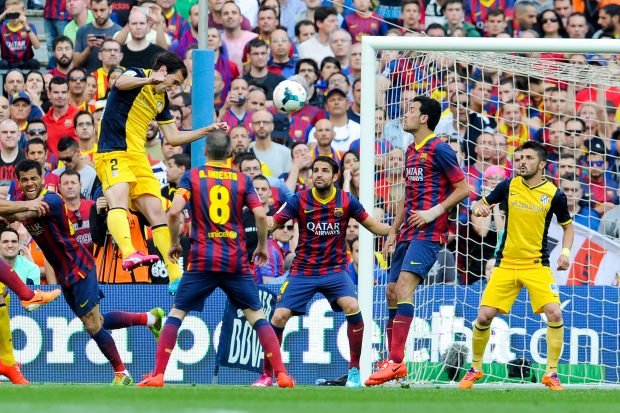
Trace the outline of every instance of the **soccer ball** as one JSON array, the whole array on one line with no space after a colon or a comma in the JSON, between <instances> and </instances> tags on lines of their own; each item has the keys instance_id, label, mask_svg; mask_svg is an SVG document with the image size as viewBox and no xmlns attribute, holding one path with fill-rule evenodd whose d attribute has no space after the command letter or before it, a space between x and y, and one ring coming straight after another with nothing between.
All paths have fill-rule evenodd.
<instances>
[{"instance_id":1,"label":"soccer ball","mask_svg":"<svg viewBox=\"0 0 620 413\"><path fill-rule=\"evenodd\" d=\"M306 90L302 84L296 81L290 80L284 80L277 85L273 93L273 100L274 104L279 110L290 113L291 112L295 112L301 109L305 103L307 98Z\"/></svg>"}]
</instances>

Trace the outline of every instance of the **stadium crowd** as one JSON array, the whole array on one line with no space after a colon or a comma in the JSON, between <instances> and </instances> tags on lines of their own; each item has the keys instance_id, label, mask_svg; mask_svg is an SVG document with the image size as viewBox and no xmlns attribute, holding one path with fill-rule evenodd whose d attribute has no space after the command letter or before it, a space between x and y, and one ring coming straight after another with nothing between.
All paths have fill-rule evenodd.
<instances>
[{"instance_id":1,"label":"stadium crowd","mask_svg":"<svg viewBox=\"0 0 620 413\"><path fill-rule=\"evenodd\" d=\"M359 139L375 139L377 162L375 219L391 223L393 206L403 193L404 151L413 139L403 132L399 117L403 108L416 96L416 89L402 87L398 54L381 58L380 96L393 104L377 107L375 137L360 129L361 69L361 36L366 35L405 36L409 35L487 37L570 38L620 38L620 2L616 0L590 1L436 0L371 1L363 0L323 2L319 0L209 0L208 47L215 51L214 118L229 124L233 147L231 165L250 176L263 205L273 214L293 192L312 187L311 161L321 154L338 160L343 170L337 185L358 197L360 185ZM190 73L184 84L167 95L179 130L192 128L192 53L197 47L200 8L190 0L48 0L43 11L49 60L47 69L34 59L33 49L42 47L34 26L28 22L25 0L6 0L1 14L3 39L1 46L5 96L0 97L0 197L15 200L21 195L13 171L19 162L27 158L39 162L45 171L45 188L63 195L77 237L96 257L100 283L168 283L164 262L130 272L122 271L120 254L106 229L107 205L94 169L93 154L97 151L98 125L106 105L106 96L125 67L150 67L154 56L165 49L175 52L185 63ZM529 139L546 143L550 161L547 175L568 195L570 212L577 222L612 238L620 238L619 178L620 90L614 86L603 91L585 83L572 88L560 82L495 73L451 77L438 85L445 109L436 132L456 149L471 188L471 202L490 191L496 183L511 175L515 149ZM502 234L504 218L500 205L487 217L470 217L466 206L455 212L453 237L442 252L432 282L471 283L485 277ZM0 233L0 253L28 283L56 284L54 272L22 225L15 224ZM190 168L190 147L173 147L165 140L154 120L148 132L145 150L160 181L163 206L167 207L184 173ZM296 222L290 221L271 235L269 266L254 268L256 281L263 284L285 276L297 243ZM289 114L276 110L271 99L277 83L291 77L306 85L309 100L302 110ZM601 66L620 64L619 56L599 54L540 54L537 59ZM130 215L133 244L143 252L158 253L142 216ZM347 229L351 277L357 282L359 224L352 220ZM244 222L250 257L256 245L256 226L249 210ZM377 253L376 279L385 277L386 261ZM190 241L186 236L182 240L186 259ZM182 233L187 236L189 217L185 216ZM397 99L385 91L399 88Z\"/></svg>"}]
</instances>

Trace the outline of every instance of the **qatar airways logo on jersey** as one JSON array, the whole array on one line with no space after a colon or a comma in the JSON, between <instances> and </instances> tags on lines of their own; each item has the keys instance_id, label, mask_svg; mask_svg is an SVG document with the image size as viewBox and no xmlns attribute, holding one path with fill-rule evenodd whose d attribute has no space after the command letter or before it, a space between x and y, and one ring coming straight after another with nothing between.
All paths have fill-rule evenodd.
<instances>
[{"instance_id":1,"label":"qatar airways logo on jersey","mask_svg":"<svg viewBox=\"0 0 620 413\"><path fill-rule=\"evenodd\" d=\"M423 181L424 177L423 176L423 168L419 167L408 167L407 169L406 167L406 172L407 180L415 182L419 182Z\"/></svg>"},{"instance_id":2,"label":"qatar airways logo on jersey","mask_svg":"<svg viewBox=\"0 0 620 413\"><path fill-rule=\"evenodd\" d=\"M313 222L311 221L306 224L306 228L317 236L330 236L339 235L341 230L340 227L340 223L320 222Z\"/></svg>"},{"instance_id":3,"label":"qatar airways logo on jersey","mask_svg":"<svg viewBox=\"0 0 620 413\"><path fill-rule=\"evenodd\" d=\"M34 237L42 235L44 232L44 230L43 226L39 223L31 223L33 224L29 224L25 225L26 228L30 235Z\"/></svg>"}]
</instances>

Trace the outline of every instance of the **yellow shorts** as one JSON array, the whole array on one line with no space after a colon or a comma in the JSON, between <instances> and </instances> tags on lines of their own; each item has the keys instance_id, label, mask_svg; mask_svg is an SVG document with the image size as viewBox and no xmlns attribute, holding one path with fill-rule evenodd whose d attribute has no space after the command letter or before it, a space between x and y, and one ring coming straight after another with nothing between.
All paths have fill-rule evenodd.
<instances>
[{"instance_id":1,"label":"yellow shorts","mask_svg":"<svg viewBox=\"0 0 620 413\"><path fill-rule=\"evenodd\" d=\"M155 176L146 155L130 153L128 152L117 151L106 153L96 153L94 157L96 173L102 184L102 188L104 192L110 187L119 183L129 183L130 187L129 199L132 201L145 194L149 194L161 198L160 182Z\"/></svg>"},{"instance_id":2,"label":"yellow shorts","mask_svg":"<svg viewBox=\"0 0 620 413\"><path fill-rule=\"evenodd\" d=\"M559 290L549 267L545 267L530 269L509 269L498 267L494 267L490 280L483 293L480 305L498 309L500 313L505 314L509 312L513 304L520 292L524 285L529 293L532 309L536 315L543 312L543 308L546 304L553 303L560 303Z\"/></svg>"}]
</instances>

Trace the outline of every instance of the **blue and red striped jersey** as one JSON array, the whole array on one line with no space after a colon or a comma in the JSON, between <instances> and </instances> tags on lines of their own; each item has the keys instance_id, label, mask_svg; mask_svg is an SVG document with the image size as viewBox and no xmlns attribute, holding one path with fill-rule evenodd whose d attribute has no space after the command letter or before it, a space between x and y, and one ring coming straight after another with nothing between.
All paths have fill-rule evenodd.
<instances>
[{"instance_id":1,"label":"blue and red striped jersey","mask_svg":"<svg viewBox=\"0 0 620 413\"><path fill-rule=\"evenodd\" d=\"M190 29L187 21L178 13L173 9L171 15L164 16L167 24L166 29L166 33L170 36L172 40L176 40L180 38L186 31Z\"/></svg>"},{"instance_id":2,"label":"blue and red striped jersey","mask_svg":"<svg viewBox=\"0 0 620 413\"><path fill-rule=\"evenodd\" d=\"M66 8L66 0L46 0L44 8L44 18L48 20L71 20L72 17Z\"/></svg>"},{"instance_id":3,"label":"blue and red striped jersey","mask_svg":"<svg viewBox=\"0 0 620 413\"><path fill-rule=\"evenodd\" d=\"M82 279L86 278L89 271L95 268L95 260L91 254L74 236L74 231L68 215L68 211L63 200L58 194L42 190L43 201L49 205L49 213L44 216L23 221L24 225L42 251L46 259L54 269L56 277L63 288L67 288Z\"/></svg>"},{"instance_id":4,"label":"blue and red striped jersey","mask_svg":"<svg viewBox=\"0 0 620 413\"><path fill-rule=\"evenodd\" d=\"M0 46L2 59L6 60L9 63L24 63L34 59L34 53L29 35L21 24L16 27L9 27L9 24L3 23L1 29L2 41ZM36 28L32 24L31 29L36 36Z\"/></svg>"},{"instance_id":5,"label":"blue and red striped jersey","mask_svg":"<svg viewBox=\"0 0 620 413\"><path fill-rule=\"evenodd\" d=\"M215 68L221 75L224 86L221 93L221 96L223 103L226 99L227 95L230 90L232 80L236 79L240 75L239 70L236 64L228 59L227 57L220 53L220 54L215 64Z\"/></svg>"},{"instance_id":6,"label":"blue and red striped jersey","mask_svg":"<svg viewBox=\"0 0 620 413\"><path fill-rule=\"evenodd\" d=\"M446 212L429 224L420 228L416 228L408 224L408 219L414 210L427 210L442 202L449 196L453 184L464 179L464 174L459 166L456 155L450 146L432 133L418 145L414 143L407 148L405 166L403 174L405 182L405 215L404 224L399 237L399 241L424 240L446 243L448 232L448 213Z\"/></svg>"},{"instance_id":7,"label":"blue and red striped jersey","mask_svg":"<svg viewBox=\"0 0 620 413\"><path fill-rule=\"evenodd\" d=\"M342 23L342 28L348 31L351 35L354 43L361 42L361 37L364 35L370 35L377 36L386 34L388 30L388 26L376 12L372 12L369 16L362 17L354 13L345 16Z\"/></svg>"},{"instance_id":8,"label":"blue and red striped jersey","mask_svg":"<svg viewBox=\"0 0 620 413\"><path fill-rule=\"evenodd\" d=\"M279 225L283 225L291 219L297 219L299 227L299 241L290 275L319 276L327 275L334 272L345 271L348 263L347 257L346 230L349 219L353 218L359 222L363 222L368 216L362 205L355 197L335 187L329 199L323 200L318 198L314 188L299 192L289 199L284 205L274 216L274 221Z\"/></svg>"},{"instance_id":9,"label":"blue and red striped jersey","mask_svg":"<svg viewBox=\"0 0 620 413\"><path fill-rule=\"evenodd\" d=\"M252 116L250 112L246 112L242 119L238 118L230 109L231 108L227 109L222 118L222 122L225 122L229 126L230 130L240 124L248 131L252 131L251 124L251 120Z\"/></svg>"},{"instance_id":10,"label":"blue and red striped jersey","mask_svg":"<svg viewBox=\"0 0 620 413\"><path fill-rule=\"evenodd\" d=\"M263 206L254 189L250 178L244 174L219 163L207 163L206 165L187 171L182 178L175 195L182 195L190 205L192 246L188 258L190 271L209 271L238 274L250 274L247 255L242 214L244 206L254 209Z\"/></svg>"}]
</instances>

